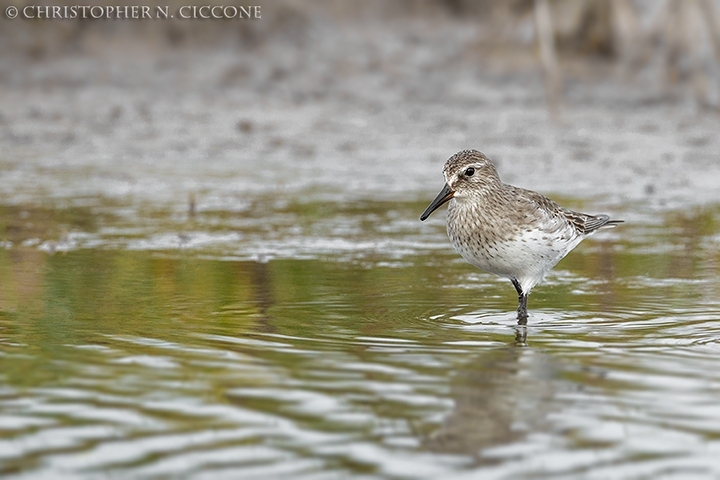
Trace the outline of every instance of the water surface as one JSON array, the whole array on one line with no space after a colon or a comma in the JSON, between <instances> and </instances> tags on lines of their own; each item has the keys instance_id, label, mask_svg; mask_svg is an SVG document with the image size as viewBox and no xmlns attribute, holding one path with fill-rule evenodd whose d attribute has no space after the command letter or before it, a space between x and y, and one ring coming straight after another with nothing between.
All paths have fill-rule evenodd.
<instances>
[{"instance_id":1,"label":"water surface","mask_svg":"<svg viewBox=\"0 0 720 480\"><path fill-rule=\"evenodd\" d=\"M648 203L618 212L631 221L617 229L601 232L572 252L531 296L528 327L516 326L514 290L509 283L465 264L446 242L442 213L425 224L416 220L424 202L269 202L257 197L250 208L232 213L206 210L194 214L150 208L132 222L122 216L122 205L56 208L9 205L0 208L5 237L0 254L0 468L5 477L130 478L340 478L352 475L370 478L605 478L706 477L720 474L719 344L720 332L720 208L712 206L660 211Z\"/></svg>"}]
</instances>

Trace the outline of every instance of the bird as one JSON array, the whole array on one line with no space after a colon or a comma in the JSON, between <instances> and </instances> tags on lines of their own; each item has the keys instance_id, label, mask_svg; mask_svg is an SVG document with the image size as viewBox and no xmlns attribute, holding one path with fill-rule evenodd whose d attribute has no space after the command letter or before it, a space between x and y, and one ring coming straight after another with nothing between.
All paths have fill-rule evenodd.
<instances>
[{"instance_id":1,"label":"bird","mask_svg":"<svg viewBox=\"0 0 720 480\"><path fill-rule=\"evenodd\" d=\"M527 303L530 292L554 266L584 239L600 229L614 227L624 220L612 220L606 214L592 215L573 211L536 192L502 182L494 165L482 152L475 150L463 150L450 157L443 167L445 186L421 215L419 220L424 221L443 204L448 203L447 218L447 234L455 250L469 263L483 270L510 279L518 295L517 321L523 325L527 323Z\"/></svg>"}]
</instances>

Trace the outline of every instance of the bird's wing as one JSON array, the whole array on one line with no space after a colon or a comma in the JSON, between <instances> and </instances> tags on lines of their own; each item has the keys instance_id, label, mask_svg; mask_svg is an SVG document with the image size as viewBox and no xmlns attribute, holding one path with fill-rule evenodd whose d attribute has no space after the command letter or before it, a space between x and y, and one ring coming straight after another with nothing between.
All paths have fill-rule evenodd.
<instances>
[{"instance_id":1,"label":"bird's wing","mask_svg":"<svg viewBox=\"0 0 720 480\"><path fill-rule=\"evenodd\" d=\"M516 194L521 193L518 197L532 203L537 211L540 211L549 216L548 220L556 220L543 222L546 228L554 229L569 224L581 235L587 235L603 227L612 227L624 221L620 220L610 220L609 216L604 214L596 215L591 215L569 210L561 206L552 200L536 192L518 188L520 187L512 187Z\"/></svg>"},{"instance_id":2,"label":"bird's wing","mask_svg":"<svg viewBox=\"0 0 720 480\"><path fill-rule=\"evenodd\" d=\"M564 228L568 225L564 213L565 209L550 199L536 192L512 186L516 201L524 204L517 209L523 211L529 210L534 212L536 222L535 227L541 230L551 233Z\"/></svg>"}]
</instances>

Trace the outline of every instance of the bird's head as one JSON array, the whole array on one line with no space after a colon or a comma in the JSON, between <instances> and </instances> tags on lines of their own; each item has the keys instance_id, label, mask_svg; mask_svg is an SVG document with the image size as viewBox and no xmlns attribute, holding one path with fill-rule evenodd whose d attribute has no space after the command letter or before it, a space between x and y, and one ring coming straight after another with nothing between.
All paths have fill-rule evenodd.
<instances>
[{"instance_id":1,"label":"bird's head","mask_svg":"<svg viewBox=\"0 0 720 480\"><path fill-rule=\"evenodd\" d=\"M443 170L446 183L444 187L419 218L423 221L428 218L431 213L445 203L454 198L460 200L485 195L488 191L498 187L501 183L497 172L494 166L484 154L476 150L465 150L455 154L446 161Z\"/></svg>"}]
</instances>

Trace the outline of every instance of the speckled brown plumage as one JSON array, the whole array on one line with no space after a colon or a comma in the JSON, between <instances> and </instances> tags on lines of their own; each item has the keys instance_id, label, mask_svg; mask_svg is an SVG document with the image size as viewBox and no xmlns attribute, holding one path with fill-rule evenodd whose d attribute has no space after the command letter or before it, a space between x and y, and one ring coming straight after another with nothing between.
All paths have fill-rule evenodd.
<instances>
[{"instance_id":1,"label":"speckled brown plumage","mask_svg":"<svg viewBox=\"0 0 720 480\"><path fill-rule=\"evenodd\" d=\"M421 216L423 221L439 206L448 201L447 231L452 244L466 261L484 270L510 279L518 292L518 319L523 324L527 318L527 297L533 287L543 279L546 273L583 239L600 228L616 226L622 220L612 220L606 215L590 215L566 209L541 194L503 183L494 166L484 154L475 150L466 150L457 153L448 159L443 169L446 185Z\"/></svg>"}]
</instances>

